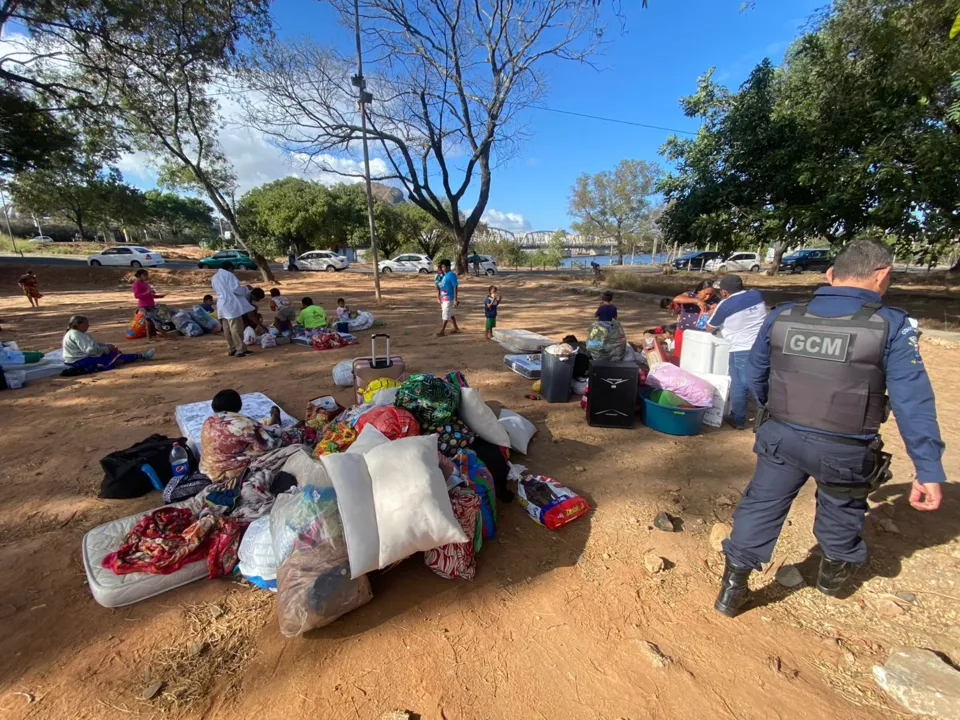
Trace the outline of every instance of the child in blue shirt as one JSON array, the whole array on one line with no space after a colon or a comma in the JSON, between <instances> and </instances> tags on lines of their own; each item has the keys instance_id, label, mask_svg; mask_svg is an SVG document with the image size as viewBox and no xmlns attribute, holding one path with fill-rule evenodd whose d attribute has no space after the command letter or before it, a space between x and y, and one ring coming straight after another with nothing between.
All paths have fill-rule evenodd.
<instances>
[{"instance_id":1,"label":"child in blue shirt","mask_svg":"<svg viewBox=\"0 0 960 720\"><path fill-rule=\"evenodd\" d=\"M445 336L448 323L452 322L453 328L450 334L455 334L460 332L455 315L455 308L459 305L458 290L458 279L455 273L451 271L451 262L447 260L440 260L439 267L443 274L442 279L437 283L438 295L438 300L441 306L442 326L438 336Z\"/></svg>"},{"instance_id":2,"label":"child in blue shirt","mask_svg":"<svg viewBox=\"0 0 960 720\"><path fill-rule=\"evenodd\" d=\"M493 339L493 330L496 326L498 310L498 307L502 299L498 292L497 286L490 286L488 290L488 295L485 300L484 305L486 322L485 326L487 339Z\"/></svg>"},{"instance_id":3,"label":"child in blue shirt","mask_svg":"<svg viewBox=\"0 0 960 720\"><path fill-rule=\"evenodd\" d=\"M214 300L213 296L208 294L203 297L203 301L200 305L207 313L214 314L216 310L213 300Z\"/></svg>"},{"instance_id":4,"label":"child in blue shirt","mask_svg":"<svg viewBox=\"0 0 960 720\"><path fill-rule=\"evenodd\" d=\"M610 322L618 318L618 314L617 307L612 304L613 298L613 292L606 291L601 294L601 304L598 308L595 314L595 318L599 321L604 322Z\"/></svg>"}]
</instances>

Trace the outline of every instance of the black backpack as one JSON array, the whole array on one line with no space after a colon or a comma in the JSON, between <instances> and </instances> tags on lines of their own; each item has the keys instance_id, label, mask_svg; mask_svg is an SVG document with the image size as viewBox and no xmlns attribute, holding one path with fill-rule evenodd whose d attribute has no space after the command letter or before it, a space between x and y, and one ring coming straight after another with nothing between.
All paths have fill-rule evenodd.
<instances>
[{"instance_id":1,"label":"black backpack","mask_svg":"<svg viewBox=\"0 0 960 720\"><path fill-rule=\"evenodd\" d=\"M163 435L155 434L127 449L111 453L100 460L104 474L99 497L107 499L127 499L143 496L155 489L150 477L142 468L145 464L150 466L161 484L161 489L172 478L169 456L174 443L179 443L187 452L191 469L196 470L196 461L187 444L186 438L169 438Z\"/></svg>"}]
</instances>

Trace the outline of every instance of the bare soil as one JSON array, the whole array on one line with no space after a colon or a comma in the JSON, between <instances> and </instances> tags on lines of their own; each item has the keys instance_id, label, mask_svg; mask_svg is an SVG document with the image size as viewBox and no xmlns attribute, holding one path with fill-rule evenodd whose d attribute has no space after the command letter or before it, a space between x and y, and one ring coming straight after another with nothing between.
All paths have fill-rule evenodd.
<instances>
[{"instance_id":1,"label":"bare soil","mask_svg":"<svg viewBox=\"0 0 960 720\"><path fill-rule=\"evenodd\" d=\"M711 610L723 558L708 544L712 524L726 520L753 470L752 434L708 429L695 438L671 438L646 429L608 430L587 427L577 402L553 405L525 399L531 384L502 366L502 349L483 339L482 301L488 281L463 280L462 335L436 338L439 316L430 277L387 277L383 304L374 306L369 275L282 275L283 290L297 299L306 293L330 309L339 295L387 322L394 349L414 372L461 369L488 401L515 409L536 422L539 431L523 463L580 491L596 509L557 533L538 526L515 504L503 507L497 539L484 544L474 582L442 580L415 558L373 577L374 601L326 628L291 641L277 631L274 597L233 580L202 581L125 609L107 610L94 603L86 585L80 554L82 534L99 524L161 504L158 493L131 502L98 500L99 458L155 432L174 434L174 406L209 398L222 387L266 393L292 414L301 415L307 399L328 393L350 401L331 381L333 364L367 352L367 332L359 346L322 353L291 345L230 359L220 336L159 341L156 360L85 378L52 378L3 395L0 419L0 712L4 718L378 719L386 710L407 709L428 720L713 718L878 720L902 715L874 686L870 670L896 644L921 645L960 659L958 567L960 520L951 490L939 514L921 516L905 503L912 468L892 422L885 433L894 456L895 481L876 496L865 532L873 554L850 599L830 600L809 587L815 575L812 486L800 495L768 571L754 576L754 608L732 621ZM19 268L0 268L2 338L45 351L57 346L70 313L88 314L98 339L141 351L148 343L123 339L134 310L127 271L102 268L44 270L42 308L31 311L14 283ZM553 335L585 334L596 302L556 289L523 284L522 278L499 278L504 297L499 324ZM953 350L924 345L924 357L934 384L948 447L957 442L960 389ZM151 273L173 307L193 304L206 292L209 273ZM669 318L648 300L625 298L618 304L630 335ZM777 567L797 563L809 585L789 591L773 582ZM682 519L682 531L670 534L653 529L652 518L662 509ZM644 567L645 556L663 557L666 569L652 574ZM890 599L894 592L914 592L916 600L904 608ZM153 700L141 699L145 687L163 683ZM958 470L956 456L947 452L948 475Z\"/></svg>"}]
</instances>

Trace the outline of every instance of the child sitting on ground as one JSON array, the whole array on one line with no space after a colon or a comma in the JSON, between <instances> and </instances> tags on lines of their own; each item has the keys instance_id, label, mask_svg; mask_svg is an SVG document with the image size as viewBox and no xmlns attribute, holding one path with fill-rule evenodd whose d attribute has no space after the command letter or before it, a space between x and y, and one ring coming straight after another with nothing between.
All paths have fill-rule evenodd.
<instances>
[{"instance_id":1,"label":"child sitting on ground","mask_svg":"<svg viewBox=\"0 0 960 720\"><path fill-rule=\"evenodd\" d=\"M290 306L289 300L282 294L278 288L271 288L270 293L271 298L270 307L272 311L277 312L283 308Z\"/></svg>"},{"instance_id":2,"label":"child sitting on ground","mask_svg":"<svg viewBox=\"0 0 960 720\"><path fill-rule=\"evenodd\" d=\"M595 318L599 321L604 322L609 322L618 318L618 311L616 306L612 304L613 298L613 293L609 291L604 291L601 295L601 304L598 308L595 314Z\"/></svg>"},{"instance_id":3,"label":"child sitting on ground","mask_svg":"<svg viewBox=\"0 0 960 720\"><path fill-rule=\"evenodd\" d=\"M302 300L302 309L296 319L296 323L309 330L327 327L327 319L325 311L322 307L315 305L310 297L304 297Z\"/></svg>"},{"instance_id":4,"label":"child sitting on ground","mask_svg":"<svg viewBox=\"0 0 960 720\"><path fill-rule=\"evenodd\" d=\"M203 301L200 305L201 308L208 313L215 316L216 309L213 296L208 294L203 297Z\"/></svg>"},{"instance_id":5,"label":"child sitting on ground","mask_svg":"<svg viewBox=\"0 0 960 720\"><path fill-rule=\"evenodd\" d=\"M351 313L350 309L346 304L344 298L338 298L337 303L337 308L336 312L338 321L345 322L349 320L351 316L350 313Z\"/></svg>"},{"instance_id":6,"label":"child sitting on ground","mask_svg":"<svg viewBox=\"0 0 960 720\"><path fill-rule=\"evenodd\" d=\"M496 326L497 322L498 307L502 299L498 292L497 286L490 286L488 290L488 295L485 300L484 304L485 316L486 320L485 325L485 333L486 339L493 340L493 330Z\"/></svg>"}]
</instances>

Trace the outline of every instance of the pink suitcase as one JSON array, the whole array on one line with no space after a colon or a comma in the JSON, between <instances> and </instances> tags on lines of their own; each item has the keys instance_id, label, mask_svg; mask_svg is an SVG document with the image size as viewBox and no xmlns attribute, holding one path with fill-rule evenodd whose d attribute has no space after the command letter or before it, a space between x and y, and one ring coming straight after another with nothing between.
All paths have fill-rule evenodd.
<instances>
[{"instance_id":1,"label":"pink suitcase","mask_svg":"<svg viewBox=\"0 0 960 720\"><path fill-rule=\"evenodd\" d=\"M381 378L390 378L399 381L406 373L405 364L402 358L398 356L390 356L390 335L379 333L371 336L371 357L356 358L353 362L354 386L358 405L364 402L363 391L370 382ZM376 346L377 338L384 338L386 342L386 354L381 357L377 357Z\"/></svg>"}]
</instances>

